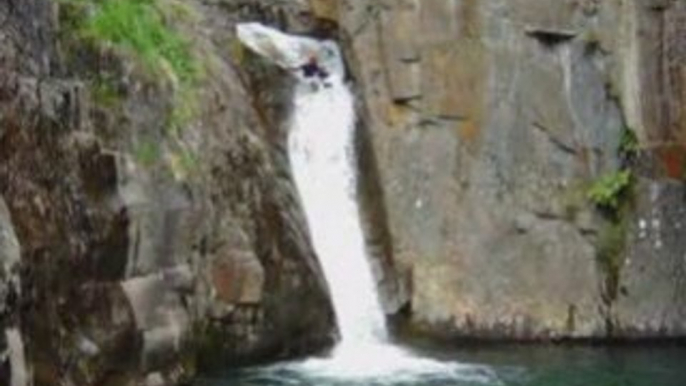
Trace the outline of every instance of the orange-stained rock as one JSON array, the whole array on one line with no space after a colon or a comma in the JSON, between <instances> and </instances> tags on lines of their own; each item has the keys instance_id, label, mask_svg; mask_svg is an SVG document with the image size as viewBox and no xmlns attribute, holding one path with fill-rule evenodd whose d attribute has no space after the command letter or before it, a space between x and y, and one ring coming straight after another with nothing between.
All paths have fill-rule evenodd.
<instances>
[{"instance_id":1,"label":"orange-stained rock","mask_svg":"<svg viewBox=\"0 0 686 386\"><path fill-rule=\"evenodd\" d=\"M225 303L234 304L258 304L262 298L262 294L264 285L264 271L259 262L250 256L242 256L239 254L229 255L226 258L217 260L213 263L212 274L213 287L216 292L218 298Z\"/></svg>"},{"instance_id":2,"label":"orange-stained rock","mask_svg":"<svg viewBox=\"0 0 686 386\"><path fill-rule=\"evenodd\" d=\"M313 13L316 17L326 19L333 21L338 21L338 13L339 5L340 1L336 0L309 0L310 6Z\"/></svg>"}]
</instances>

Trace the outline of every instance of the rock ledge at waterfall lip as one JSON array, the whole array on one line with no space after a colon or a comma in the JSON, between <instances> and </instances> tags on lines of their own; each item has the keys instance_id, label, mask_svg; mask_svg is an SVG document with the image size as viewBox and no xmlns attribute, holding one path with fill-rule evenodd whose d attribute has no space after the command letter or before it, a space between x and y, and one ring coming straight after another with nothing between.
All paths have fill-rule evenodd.
<instances>
[{"instance_id":1,"label":"rock ledge at waterfall lip","mask_svg":"<svg viewBox=\"0 0 686 386\"><path fill-rule=\"evenodd\" d=\"M294 72L300 80L304 76L295 71L313 56L317 58L319 65L334 76L343 77L344 71L344 66L338 46L335 42L328 40L321 41L309 37L289 35L275 29L254 22L238 24L236 28L237 34L242 43L258 54L287 70Z\"/></svg>"}]
</instances>

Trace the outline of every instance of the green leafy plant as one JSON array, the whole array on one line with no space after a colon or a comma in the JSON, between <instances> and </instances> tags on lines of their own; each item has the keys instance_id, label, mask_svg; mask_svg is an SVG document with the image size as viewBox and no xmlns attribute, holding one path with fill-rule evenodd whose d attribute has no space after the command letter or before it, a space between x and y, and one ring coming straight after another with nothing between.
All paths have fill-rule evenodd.
<instances>
[{"instance_id":1,"label":"green leafy plant","mask_svg":"<svg viewBox=\"0 0 686 386\"><path fill-rule=\"evenodd\" d=\"M604 176L597 180L590 188L588 192L588 198L596 205L601 208L616 211L619 207L622 196L626 193L630 186L632 181L632 175L630 170L622 170L617 172L611 173Z\"/></svg>"},{"instance_id":2,"label":"green leafy plant","mask_svg":"<svg viewBox=\"0 0 686 386\"><path fill-rule=\"evenodd\" d=\"M634 179L631 168L634 158L639 150L639 141L634 131L626 126L622 131L617 154L623 167L618 171L607 174L595 181L589 189L587 193L588 198L600 209L605 221L598 235L596 246L596 259L604 275L604 279L602 295L604 302L609 305L616 300L620 292L620 281L622 268L625 262L625 252L627 241L631 207L631 190Z\"/></svg>"},{"instance_id":3,"label":"green leafy plant","mask_svg":"<svg viewBox=\"0 0 686 386\"><path fill-rule=\"evenodd\" d=\"M629 128L624 128L621 135L619 148L618 150L620 155L625 156L631 156L635 154L639 151L639 142L635 132Z\"/></svg>"}]
</instances>

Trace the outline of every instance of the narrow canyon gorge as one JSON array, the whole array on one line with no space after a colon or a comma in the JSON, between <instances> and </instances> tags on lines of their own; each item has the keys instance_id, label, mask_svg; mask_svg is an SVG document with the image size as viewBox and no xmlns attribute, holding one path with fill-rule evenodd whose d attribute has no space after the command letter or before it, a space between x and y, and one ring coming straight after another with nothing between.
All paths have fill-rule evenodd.
<instances>
[{"instance_id":1,"label":"narrow canyon gorge","mask_svg":"<svg viewBox=\"0 0 686 386\"><path fill-rule=\"evenodd\" d=\"M387 373L459 372L462 384L490 384L496 376L489 369L423 359L402 350L394 341L423 341L445 344L549 344L680 343L686 336L686 2L679 0L0 0L0 386L133 386L194 385L198 375L246 365L277 363L327 353L359 364L360 345L385 362ZM312 359L304 364L320 370L330 365ZM345 356L346 341L356 348Z\"/></svg>"}]
</instances>

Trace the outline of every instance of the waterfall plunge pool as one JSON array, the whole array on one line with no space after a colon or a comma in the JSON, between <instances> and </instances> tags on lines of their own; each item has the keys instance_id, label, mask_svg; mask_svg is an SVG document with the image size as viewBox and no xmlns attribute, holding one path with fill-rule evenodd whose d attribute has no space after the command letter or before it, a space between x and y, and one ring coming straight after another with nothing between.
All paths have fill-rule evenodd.
<instances>
[{"instance_id":1,"label":"waterfall plunge pool","mask_svg":"<svg viewBox=\"0 0 686 386\"><path fill-rule=\"evenodd\" d=\"M472 347L460 349L431 349L416 353L440 363L461 363L458 367L420 373L410 377L392 374L365 377L347 376L344 372L338 375L306 366L304 362L285 363L268 366L232 370L213 378L200 379L194 386L447 386L686 386L686 347L628 346L595 347L565 346L527 346L505 345L480 348ZM365 361L370 364L379 359L361 353L359 359L363 366Z\"/></svg>"}]
</instances>

